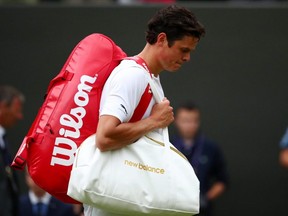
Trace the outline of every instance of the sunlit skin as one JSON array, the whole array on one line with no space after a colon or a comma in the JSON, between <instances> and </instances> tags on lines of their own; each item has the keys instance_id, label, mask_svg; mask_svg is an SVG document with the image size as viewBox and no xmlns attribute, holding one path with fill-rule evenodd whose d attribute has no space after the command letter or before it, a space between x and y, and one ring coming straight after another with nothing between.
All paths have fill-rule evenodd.
<instances>
[{"instance_id":1,"label":"sunlit skin","mask_svg":"<svg viewBox=\"0 0 288 216\"><path fill-rule=\"evenodd\" d=\"M0 124L5 128L10 128L14 126L18 121L23 119L22 106L23 105L21 100L17 97L15 97L10 105L8 105L4 102L0 102Z\"/></svg>"}]
</instances>

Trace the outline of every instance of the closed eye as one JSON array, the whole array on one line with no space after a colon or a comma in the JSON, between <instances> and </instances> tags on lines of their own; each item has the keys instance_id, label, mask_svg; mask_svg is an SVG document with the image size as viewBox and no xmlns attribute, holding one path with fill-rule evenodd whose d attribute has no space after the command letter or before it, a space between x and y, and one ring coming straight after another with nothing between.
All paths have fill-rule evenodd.
<instances>
[{"instance_id":1,"label":"closed eye","mask_svg":"<svg viewBox=\"0 0 288 216\"><path fill-rule=\"evenodd\" d=\"M190 53L192 51L188 48L181 48L181 52L184 53Z\"/></svg>"}]
</instances>

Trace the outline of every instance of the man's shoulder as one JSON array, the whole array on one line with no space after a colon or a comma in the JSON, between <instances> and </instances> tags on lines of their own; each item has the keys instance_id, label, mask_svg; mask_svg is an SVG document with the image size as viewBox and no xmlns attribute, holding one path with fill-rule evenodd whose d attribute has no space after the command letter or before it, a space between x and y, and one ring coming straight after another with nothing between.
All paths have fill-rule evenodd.
<instances>
[{"instance_id":1,"label":"man's shoulder","mask_svg":"<svg viewBox=\"0 0 288 216\"><path fill-rule=\"evenodd\" d=\"M56 216L65 215L69 216L74 215L72 205L64 203L57 199L53 197L52 196L49 205L49 210L47 216Z\"/></svg>"},{"instance_id":2,"label":"man's shoulder","mask_svg":"<svg viewBox=\"0 0 288 216\"><path fill-rule=\"evenodd\" d=\"M175 147L180 148L183 142L183 140L179 135L175 135L170 138L171 142Z\"/></svg>"},{"instance_id":3,"label":"man's shoulder","mask_svg":"<svg viewBox=\"0 0 288 216\"><path fill-rule=\"evenodd\" d=\"M62 211L66 211L70 212L72 210L72 206L69 204L67 204L59 200L54 197L51 197L50 203L50 207L51 206L59 211L61 210Z\"/></svg>"},{"instance_id":4,"label":"man's shoulder","mask_svg":"<svg viewBox=\"0 0 288 216\"><path fill-rule=\"evenodd\" d=\"M204 144L205 145L208 147L214 148L218 148L218 144L214 141L208 138L205 137L203 138L204 142L203 140Z\"/></svg>"},{"instance_id":5,"label":"man's shoulder","mask_svg":"<svg viewBox=\"0 0 288 216\"><path fill-rule=\"evenodd\" d=\"M70 206L70 205L63 202L56 198L52 196L50 202L51 203L55 204L53 205L68 207L66 206Z\"/></svg>"},{"instance_id":6,"label":"man's shoulder","mask_svg":"<svg viewBox=\"0 0 288 216\"><path fill-rule=\"evenodd\" d=\"M130 86L134 88L136 85L142 92L142 88L146 88L144 87L148 84L148 80L147 77L148 73L143 67L132 60L123 60L112 72L110 76L107 81L108 85L112 84L112 86L121 86L122 84L125 86ZM147 82L144 81L146 80Z\"/></svg>"},{"instance_id":7,"label":"man's shoulder","mask_svg":"<svg viewBox=\"0 0 288 216\"><path fill-rule=\"evenodd\" d=\"M210 154L211 156L213 155L217 157L222 155L222 150L218 143L210 139L205 138L203 144L203 152L206 152L206 154Z\"/></svg>"},{"instance_id":8,"label":"man's shoulder","mask_svg":"<svg viewBox=\"0 0 288 216\"><path fill-rule=\"evenodd\" d=\"M19 216L33 215L32 214L32 204L31 202L28 194L24 194L19 197Z\"/></svg>"},{"instance_id":9,"label":"man's shoulder","mask_svg":"<svg viewBox=\"0 0 288 216\"><path fill-rule=\"evenodd\" d=\"M124 60L116 67L115 68L112 73L119 73L124 76L145 76L147 72L143 67L135 62L136 61L130 60Z\"/></svg>"},{"instance_id":10,"label":"man's shoulder","mask_svg":"<svg viewBox=\"0 0 288 216\"><path fill-rule=\"evenodd\" d=\"M24 194L20 196L19 199L20 205L29 205L31 202L28 194Z\"/></svg>"},{"instance_id":11,"label":"man's shoulder","mask_svg":"<svg viewBox=\"0 0 288 216\"><path fill-rule=\"evenodd\" d=\"M218 143L213 140L209 139L205 137L203 142L205 147L210 149L211 150L215 150L219 149L219 147Z\"/></svg>"},{"instance_id":12,"label":"man's shoulder","mask_svg":"<svg viewBox=\"0 0 288 216\"><path fill-rule=\"evenodd\" d=\"M123 59L117 67L139 67L144 69L142 66L135 61L131 59L124 59L124 61Z\"/></svg>"}]
</instances>

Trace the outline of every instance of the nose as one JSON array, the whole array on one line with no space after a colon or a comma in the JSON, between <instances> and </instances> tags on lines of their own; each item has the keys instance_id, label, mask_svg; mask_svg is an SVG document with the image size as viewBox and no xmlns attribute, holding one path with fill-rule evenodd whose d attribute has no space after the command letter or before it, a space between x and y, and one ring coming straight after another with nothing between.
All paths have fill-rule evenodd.
<instances>
[{"instance_id":1,"label":"nose","mask_svg":"<svg viewBox=\"0 0 288 216\"><path fill-rule=\"evenodd\" d=\"M184 61L182 62L186 62L190 61L190 53L188 53L184 55L182 60Z\"/></svg>"}]
</instances>

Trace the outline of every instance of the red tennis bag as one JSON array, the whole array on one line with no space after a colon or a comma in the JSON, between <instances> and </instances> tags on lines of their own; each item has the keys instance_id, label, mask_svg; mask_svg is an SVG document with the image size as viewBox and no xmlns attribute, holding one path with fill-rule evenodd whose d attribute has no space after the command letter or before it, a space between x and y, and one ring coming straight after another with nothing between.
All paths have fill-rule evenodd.
<instances>
[{"instance_id":1,"label":"red tennis bag","mask_svg":"<svg viewBox=\"0 0 288 216\"><path fill-rule=\"evenodd\" d=\"M85 139L96 132L99 115L99 108L102 90L107 79L113 70L126 55L110 38L100 34L91 34L82 40L74 49L60 72L50 83L45 98L45 100L28 133L25 137L11 166L17 169L23 169L27 161L28 170L35 183L52 195L65 202L74 203L78 203L67 195L68 184L76 150ZM141 119L145 112L152 97L148 85L130 121L136 121ZM141 59L133 59L140 64Z\"/></svg>"}]
</instances>

